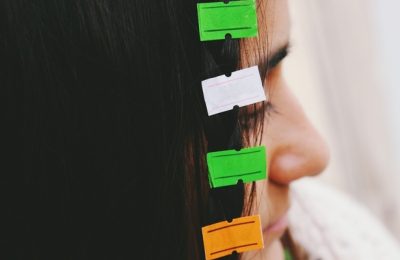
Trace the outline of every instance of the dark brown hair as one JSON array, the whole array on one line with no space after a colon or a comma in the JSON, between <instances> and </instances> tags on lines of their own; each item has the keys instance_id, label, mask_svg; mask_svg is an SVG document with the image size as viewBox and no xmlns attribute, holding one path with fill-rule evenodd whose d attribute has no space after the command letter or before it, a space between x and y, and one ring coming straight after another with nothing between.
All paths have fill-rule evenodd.
<instances>
[{"instance_id":1,"label":"dark brown hair","mask_svg":"<svg viewBox=\"0 0 400 260\"><path fill-rule=\"evenodd\" d=\"M0 2L0 100L3 123L2 148L8 155L0 166L2 196L7 225L1 228L1 259L204 259L201 234L201 227L219 219L228 210L239 216L243 210L244 191L242 187L223 190L222 215L220 205L213 205L210 195L205 158L206 152L230 148L238 142L249 146L251 131L259 134L262 127L263 114L234 110L211 117L207 116L201 89L201 80L233 71L239 68L240 47L238 40L228 39L224 41L203 43L199 41L197 25L196 1L178 0L68 0L46 1L6 0ZM242 131L237 135L238 119Z\"/></svg>"}]
</instances>

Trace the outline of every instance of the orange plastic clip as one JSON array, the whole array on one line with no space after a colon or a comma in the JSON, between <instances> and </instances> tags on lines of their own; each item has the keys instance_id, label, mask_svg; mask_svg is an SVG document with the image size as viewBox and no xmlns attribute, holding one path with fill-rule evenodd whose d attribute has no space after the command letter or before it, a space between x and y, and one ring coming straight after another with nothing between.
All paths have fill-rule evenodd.
<instances>
[{"instance_id":1,"label":"orange plastic clip","mask_svg":"<svg viewBox=\"0 0 400 260\"><path fill-rule=\"evenodd\" d=\"M239 253L252 250L262 249L264 245L261 226L260 215L251 216L234 219L230 222L225 221L213 224L202 228L203 239L206 259L214 259L229 255L235 251Z\"/></svg>"}]
</instances>

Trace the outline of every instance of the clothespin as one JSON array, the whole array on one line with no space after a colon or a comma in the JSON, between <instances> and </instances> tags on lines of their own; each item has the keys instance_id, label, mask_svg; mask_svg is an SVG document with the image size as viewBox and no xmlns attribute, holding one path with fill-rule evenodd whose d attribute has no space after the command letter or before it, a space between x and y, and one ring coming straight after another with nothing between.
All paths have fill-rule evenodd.
<instances>
[{"instance_id":1,"label":"clothespin","mask_svg":"<svg viewBox=\"0 0 400 260\"><path fill-rule=\"evenodd\" d=\"M231 110L236 105L240 107L267 100L257 65L252 67L243 69L238 71L232 72L230 77L223 75L202 81L202 85L203 93L208 113L209 116Z\"/></svg>"},{"instance_id":2,"label":"clothespin","mask_svg":"<svg viewBox=\"0 0 400 260\"><path fill-rule=\"evenodd\" d=\"M234 150L229 150L207 153L207 161L209 173L209 182L211 187L214 188L232 185L236 185L240 179L245 183L265 179L267 178L266 169L267 169L266 160L266 149L265 146L256 147L241 149L240 151Z\"/></svg>"},{"instance_id":3,"label":"clothespin","mask_svg":"<svg viewBox=\"0 0 400 260\"><path fill-rule=\"evenodd\" d=\"M214 259L229 255L235 252L238 253L242 253L247 251L260 249L264 248L260 217L260 215L244 217L234 219L230 222L226 221L219 222L202 228L202 232L205 252L206 259Z\"/></svg>"},{"instance_id":4,"label":"clothespin","mask_svg":"<svg viewBox=\"0 0 400 260\"><path fill-rule=\"evenodd\" d=\"M258 30L256 8L255 0L245 0L237 1L233 1L202 3L197 4L199 26L200 38L201 41L219 40L225 39L226 37L237 38L241 38L254 37L258 35Z\"/></svg>"}]
</instances>

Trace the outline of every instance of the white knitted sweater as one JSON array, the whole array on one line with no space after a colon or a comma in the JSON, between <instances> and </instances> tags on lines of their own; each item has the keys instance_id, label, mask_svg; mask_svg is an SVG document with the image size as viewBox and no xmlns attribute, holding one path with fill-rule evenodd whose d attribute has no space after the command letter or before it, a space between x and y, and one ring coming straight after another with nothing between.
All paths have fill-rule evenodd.
<instances>
[{"instance_id":1,"label":"white knitted sweater","mask_svg":"<svg viewBox=\"0 0 400 260\"><path fill-rule=\"evenodd\" d=\"M400 260L400 247L398 243L394 238L376 218L364 207L352 200L344 194L318 181L307 179L296 182L292 186L292 206L289 212L290 229L295 240L308 252L311 260L337 260L378 260L382 259L387 260Z\"/></svg>"}]
</instances>

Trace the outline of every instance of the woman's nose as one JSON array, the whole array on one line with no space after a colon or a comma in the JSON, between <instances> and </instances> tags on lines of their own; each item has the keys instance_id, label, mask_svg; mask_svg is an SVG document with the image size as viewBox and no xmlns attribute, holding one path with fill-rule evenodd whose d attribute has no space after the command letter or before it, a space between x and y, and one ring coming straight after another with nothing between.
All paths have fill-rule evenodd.
<instances>
[{"instance_id":1,"label":"woman's nose","mask_svg":"<svg viewBox=\"0 0 400 260\"><path fill-rule=\"evenodd\" d=\"M293 181L302 177L316 175L322 172L328 164L329 158L329 151L325 142L306 116L299 103L285 84L273 90L270 96L273 105L276 112L271 113L271 118L265 121L265 128L264 137L267 143L269 168L269 179L274 182L286 185Z\"/></svg>"}]
</instances>

